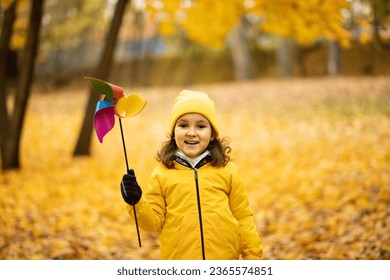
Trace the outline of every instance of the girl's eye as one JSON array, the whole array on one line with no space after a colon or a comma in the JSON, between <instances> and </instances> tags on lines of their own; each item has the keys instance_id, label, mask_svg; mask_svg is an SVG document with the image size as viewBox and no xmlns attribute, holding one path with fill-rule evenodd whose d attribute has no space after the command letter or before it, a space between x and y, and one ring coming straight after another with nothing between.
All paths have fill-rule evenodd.
<instances>
[{"instance_id":1,"label":"girl's eye","mask_svg":"<svg viewBox=\"0 0 390 280\"><path fill-rule=\"evenodd\" d=\"M206 126L202 124L200 125L198 125L199 130L200 129L204 129Z\"/></svg>"},{"instance_id":2,"label":"girl's eye","mask_svg":"<svg viewBox=\"0 0 390 280\"><path fill-rule=\"evenodd\" d=\"M186 128L188 125L184 123L180 123L178 126L181 128Z\"/></svg>"}]
</instances>

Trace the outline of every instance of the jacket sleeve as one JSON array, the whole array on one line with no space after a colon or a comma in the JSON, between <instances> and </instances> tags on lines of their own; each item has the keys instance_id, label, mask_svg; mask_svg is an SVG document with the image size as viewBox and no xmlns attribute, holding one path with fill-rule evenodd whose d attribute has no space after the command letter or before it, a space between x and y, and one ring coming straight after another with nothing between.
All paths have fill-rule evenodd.
<instances>
[{"instance_id":1,"label":"jacket sleeve","mask_svg":"<svg viewBox=\"0 0 390 280\"><path fill-rule=\"evenodd\" d=\"M252 259L260 259L263 254L263 245L261 241L258 233L255 226L252 211L248 200L248 196L242 181L241 177L239 175L237 168L233 165L232 169L231 186L229 196L229 200L230 208L233 214L239 223L239 231L240 245L239 250L242 258L247 260Z\"/></svg>"},{"instance_id":2,"label":"jacket sleeve","mask_svg":"<svg viewBox=\"0 0 390 280\"><path fill-rule=\"evenodd\" d=\"M158 175L155 169L150 178L147 191L145 193L141 198L141 200L135 205L138 223L141 228L146 231L151 232L160 232L164 223L166 210L165 203L165 199L162 192L161 186ZM128 211L131 217L134 219L134 211L132 206L128 205Z\"/></svg>"}]
</instances>

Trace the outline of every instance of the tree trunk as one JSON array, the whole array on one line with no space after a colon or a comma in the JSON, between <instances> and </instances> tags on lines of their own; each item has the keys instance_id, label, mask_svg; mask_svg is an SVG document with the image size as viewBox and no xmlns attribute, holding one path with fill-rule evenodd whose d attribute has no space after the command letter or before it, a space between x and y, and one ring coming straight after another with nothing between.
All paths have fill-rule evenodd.
<instances>
[{"instance_id":1,"label":"tree trunk","mask_svg":"<svg viewBox=\"0 0 390 280\"><path fill-rule=\"evenodd\" d=\"M4 144L8 134L9 120L7 105L7 69L8 55L10 47L10 42L12 35L12 31L16 16L16 1L13 1L4 13L4 17L1 35L0 36L0 140L1 162L4 162L6 151Z\"/></svg>"},{"instance_id":2,"label":"tree trunk","mask_svg":"<svg viewBox=\"0 0 390 280\"><path fill-rule=\"evenodd\" d=\"M116 6L114 14L109 31L108 32L105 39L105 45L101 59L93 77L104 80L108 80L112 64L116 44L119 31L127 4L130 0L118 0ZM89 95L89 99L87 105L82 126L76 146L73 155L75 156L90 155L90 145L92 136L93 124L93 119L97 102L100 100L100 96L91 89Z\"/></svg>"},{"instance_id":3,"label":"tree trunk","mask_svg":"<svg viewBox=\"0 0 390 280\"><path fill-rule=\"evenodd\" d=\"M387 42L381 37L380 32L381 29L385 29L386 24L386 20L390 15L390 5L388 1L389 0L378 0L374 1L370 1L373 17L372 21L373 31L373 43L383 49L387 51L390 51L390 45L388 41Z\"/></svg>"},{"instance_id":4,"label":"tree trunk","mask_svg":"<svg viewBox=\"0 0 390 280\"><path fill-rule=\"evenodd\" d=\"M293 74L293 51L294 43L292 39L284 38L279 38L276 56L277 56L277 61L279 73L279 75L283 77L292 76Z\"/></svg>"},{"instance_id":5,"label":"tree trunk","mask_svg":"<svg viewBox=\"0 0 390 280\"><path fill-rule=\"evenodd\" d=\"M329 43L328 62L327 67L328 71L327 71L329 76L332 76L339 75L341 71L340 44L336 41L330 41Z\"/></svg>"},{"instance_id":6,"label":"tree trunk","mask_svg":"<svg viewBox=\"0 0 390 280\"><path fill-rule=\"evenodd\" d=\"M33 0L31 10L28 27L28 34L23 56L23 61L16 96L14 110L5 142L4 151L5 155L2 167L3 170L20 168L19 152L24 119L31 88L33 77L34 65L39 43L39 34L43 9L43 4L44 0Z\"/></svg>"},{"instance_id":7,"label":"tree trunk","mask_svg":"<svg viewBox=\"0 0 390 280\"><path fill-rule=\"evenodd\" d=\"M235 80L247 80L253 78L253 73L252 56L249 45L250 37L248 30L250 23L245 18L241 18L239 25L230 33L228 39L228 43L230 50L232 54L234 68Z\"/></svg>"}]
</instances>

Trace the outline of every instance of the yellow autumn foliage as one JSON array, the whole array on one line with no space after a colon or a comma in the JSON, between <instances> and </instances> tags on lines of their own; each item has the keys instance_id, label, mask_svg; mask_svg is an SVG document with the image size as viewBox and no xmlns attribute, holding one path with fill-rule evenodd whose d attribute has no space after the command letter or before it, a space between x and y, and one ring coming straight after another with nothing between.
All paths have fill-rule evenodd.
<instances>
[{"instance_id":1,"label":"yellow autumn foliage","mask_svg":"<svg viewBox=\"0 0 390 280\"><path fill-rule=\"evenodd\" d=\"M264 80L247 82L192 86L191 89L205 91L215 100L222 136L231 137L232 157L238 166L248 191L256 225L264 244L264 259L390 259L390 81L388 77L366 78L339 78ZM22 170L0 174L0 259L156 259L158 255L158 235L141 232L142 248L138 247L135 227L128 216L119 191L119 183L125 170L125 164L118 125L105 137L101 145L94 136L91 157L72 158L72 152L81 123L90 85L82 82L81 87L48 93L33 92L28 108L21 147ZM138 116L122 120L130 165L135 169L140 185L145 188L149 175L156 163L154 156L165 137L172 102L182 87L125 89L125 92L136 92L148 100L148 105Z\"/></svg>"},{"instance_id":2,"label":"yellow autumn foliage","mask_svg":"<svg viewBox=\"0 0 390 280\"><path fill-rule=\"evenodd\" d=\"M311 0L307 1L283 0L268 1L264 0L253 0L257 4L252 8L254 12L261 11L260 15L264 15L265 18L260 27L264 31L284 37L294 38L300 44L304 45L311 44L320 37L324 37L330 40L336 40L340 42L342 46L347 47L349 46L350 37L349 32L345 28L344 23L346 19L342 15L342 10L349 10L349 3L345 0L324 0L326 1Z\"/></svg>"},{"instance_id":3,"label":"yellow autumn foliage","mask_svg":"<svg viewBox=\"0 0 390 280\"><path fill-rule=\"evenodd\" d=\"M221 1L207 0L203 0L201 1L195 1L193 6L188 10L186 19L183 21L182 26L188 35L189 39L217 49L223 47L226 36L231 30L237 26L240 17L243 13L244 9L242 1L236 0Z\"/></svg>"},{"instance_id":4,"label":"yellow autumn foliage","mask_svg":"<svg viewBox=\"0 0 390 280\"><path fill-rule=\"evenodd\" d=\"M343 47L350 47L350 34L345 24L346 19L341 12L350 10L350 3L345 0L325 0L321 1L315 0L276 0L272 1L266 0L234 0L218 1L208 0L186 1L170 1L148 0L148 9L152 18L160 24L160 30L163 34L172 35L179 26L185 31L189 39L204 45L218 49L223 47L227 36L238 24L241 17L250 14L259 18L259 29L267 33L295 39L297 43L304 45L311 44L321 38L339 41Z\"/></svg>"}]
</instances>

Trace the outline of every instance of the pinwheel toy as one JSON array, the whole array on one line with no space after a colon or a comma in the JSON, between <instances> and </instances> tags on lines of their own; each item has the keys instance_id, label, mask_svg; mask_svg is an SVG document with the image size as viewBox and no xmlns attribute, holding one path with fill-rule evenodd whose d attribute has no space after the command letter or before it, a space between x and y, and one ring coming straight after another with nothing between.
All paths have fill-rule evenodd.
<instances>
[{"instance_id":1,"label":"pinwheel toy","mask_svg":"<svg viewBox=\"0 0 390 280\"><path fill-rule=\"evenodd\" d=\"M124 90L120 87L96 78L85 77L85 79L89 80L93 89L100 94L104 95L104 99L97 102L94 118L94 125L97 136L101 144L103 141L103 137L115 126L115 115L118 117L119 121L127 171L129 172L129 167L123 131L121 118L127 118L135 116L143 110L147 102L147 101L136 94L132 94L127 96L123 95ZM139 244L141 248L141 242L135 206L133 205L134 214Z\"/></svg>"}]
</instances>

